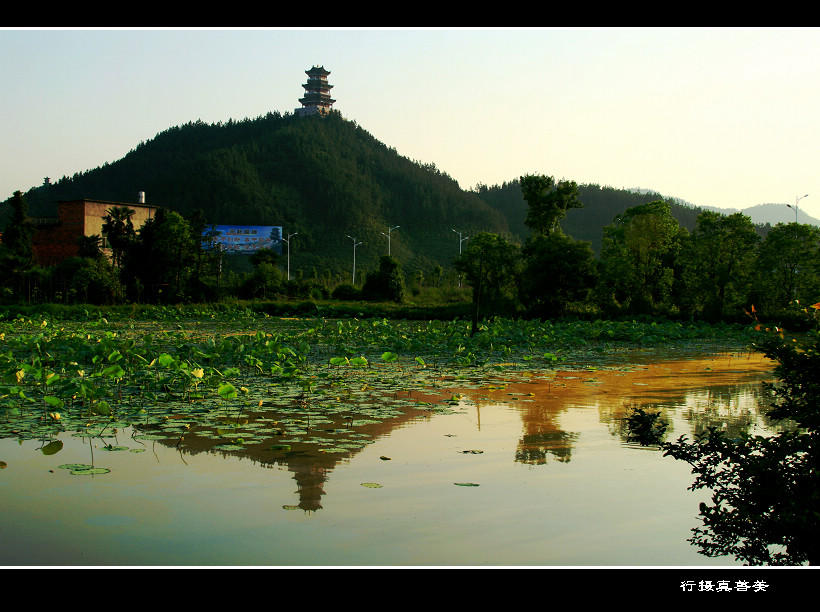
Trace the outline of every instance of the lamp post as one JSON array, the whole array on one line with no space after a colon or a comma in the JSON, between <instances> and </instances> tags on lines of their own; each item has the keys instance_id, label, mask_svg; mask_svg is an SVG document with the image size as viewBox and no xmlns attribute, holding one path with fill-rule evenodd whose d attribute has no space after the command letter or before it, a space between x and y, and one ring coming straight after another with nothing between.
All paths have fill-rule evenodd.
<instances>
[{"instance_id":1,"label":"lamp post","mask_svg":"<svg viewBox=\"0 0 820 612\"><path fill-rule=\"evenodd\" d=\"M388 256L392 255L391 254L391 238L390 233L391 235L392 231L397 229L401 226L395 226L391 228L388 228L388 233L381 232L383 236L384 235L388 237Z\"/></svg>"},{"instance_id":2,"label":"lamp post","mask_svg":"<svg viewBox=\"0 0 820 612\"><path fill-rule=\"evenodd\" d=\"M355 238L348 235L347 237L353 241L353 268L352 283L355 287L356 260L356 247L362 244L362 242L357 242Z\"/></svg>"},{"instance_id":3,"label":"lamp post","mask_svg":"<svg viewBox=\"0 0 820 612\"><path fill-rule=\"evenodd\" d=\"M462 245L463 241L465 241L470 237L466 236L462 238L462 232L454 229L451 230L459 235L459 255L463 254L462 253Z\"/></svg>"},{"instance_id":4,"label":"lamp post","mask_svg":"<svg viewBox=\"0 0 820 612\"><path fill-rule=\"evenodd\" d=\"M287 243L287 280L291 280L290 273L290 239L294 236L298 235L298 233L292 233L294 234L289 234L287 239L283 239L284 242Z\"/></svg>"},{"instance_id":5,"label":"lamp post","mask_svg":"<svg viewBox=\"0 0 820 612\"><path fill-rule=\"evenodd\" d=\"M462 253L462 243L468 239L470 237L466 236L462 238L462 232L454 229L451 230L459 235L459 255L463 254ZM461 288L462 284L461 276L460 273L458 278L459 282L459 288Z\"/></svg>"},{"instance_id":6,"label":"lamp post","mask_svg":"<svg viewBox=\"0 0 820 612\"><path fill-rule=\"evenodd\" d=\"M806 195L796 197L795 205L793 206L787 203L787 207L792 208L794 209L795 213L795 223L797 223L798 207L798 202L802 199L808 196L808 194L804 194Z\"/></svg>"}]
</instances>

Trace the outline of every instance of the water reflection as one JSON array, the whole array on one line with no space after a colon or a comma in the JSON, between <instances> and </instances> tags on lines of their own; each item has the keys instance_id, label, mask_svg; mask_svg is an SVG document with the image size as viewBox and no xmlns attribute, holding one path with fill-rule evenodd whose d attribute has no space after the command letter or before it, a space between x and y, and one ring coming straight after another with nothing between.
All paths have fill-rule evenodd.
<instances>
[{"instance_id":1,"label":"water reflection","mask_svg":"<svg viewBox=\"0 0 820 612\"><path fill-rule=\"evenodd\" d=\"M388 383L371 394L352 393L344 402L318 393L305 403L283 391L257 405L216 411L213 406L188 406L186 413L154 418L93 437L59 433L63 446L54 456L42 452L50 445L37 440L0 440L0 459L8 464L0 480L6 529L0 531L0 562L17 564L414 565L736 565L732 559L702 558L687 542L700 498L688 489L692 478L688 465L622 442L620 420L630 405L655 406L671 418L675 437L718 424L732 431L766 427L756 408L765 401L759 381L771 379L771 364L756 356L743 361L727 356L692 359L642 359L629 355L617 362L589 364L547 372L506 371L495 377L444 380L437 389L395 392ZM67 475L58 465L78 461L112 469L99 477ZM362 488L364 482L380 482L382 489Z\"/></svg>"},{"instance_id":2,"label":"water reflection","mask_svg":"<svg viewBox=\"0 0 820 612\"><path fill-rule=\"evenodd\" d=\"M545 374L509 373L506 381L481 381L472 386L448 384L446 389L401 392L402 409L382 419L364 419L356 411L322 409L322 402L301 405L298 413L285 405L245 412L240 420L223 419L222 426L197 426L180 439L166 437L158 442L178 446L183 454L211 453L243 458L264 466L289 470L298 490L298 508L308 512L320 511L330 473L376 441L391 436L396 430L430 418L442 412L476 410L476 427L481 429L480 407L490 405L515 406L522 427L512 461L537 467L551 462L570 463L579 437L571 416L575 410L597 410L599 422L608 426L612 434L627 440L622 419L632 405L659 410L673 425L672 436L695 434L717 425L733 435L769 426L757 409L768 401L760 382L771 379L772 363L759 355L723 355L645 363L636 362L562 370ZM136 438L152 434L163 436L159 426L139 429Z\"/></svg>"}]
</instances>

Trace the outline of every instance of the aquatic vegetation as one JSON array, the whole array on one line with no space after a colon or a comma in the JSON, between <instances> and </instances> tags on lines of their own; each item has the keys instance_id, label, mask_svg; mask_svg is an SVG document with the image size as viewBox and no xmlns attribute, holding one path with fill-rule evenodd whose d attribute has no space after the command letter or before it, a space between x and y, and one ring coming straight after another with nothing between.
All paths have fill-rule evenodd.
<instances>
[{"instance_id":1,"label":"aquatic vegetation","mask_svg":"<svg viewBox=\"0 0 820 612\"><path fill-rule=\"evenodd\" d=\"M135 316L117 319L89 316L83 320L59 320L52 317L21 317L0 322L0 436L42 440L44 453L60 452L56 437L65 433L101 439L130 426L135 441L165 440L181 447L193 436L212 441L215 452L242 452L248 449L281 454L304 452L306 443L322 453L347 454L369 442L351 434L414 410L436 413L457 410L464 398L448 394L448 389L503 388L509 382L534 376L549 377L556 367L589 371L618 351L678 349L706 352L715 347L744 349L752 332L743 326L651 321L530 321L502 319L480 322L478 333L472 334L470 321L292 318L208 310L184 317L170 308L151 319ZM441 401L413 398L413 392L437 393ZM109 450L119 449L120 443L105 443Z\"/></svg>"}]
</instances>

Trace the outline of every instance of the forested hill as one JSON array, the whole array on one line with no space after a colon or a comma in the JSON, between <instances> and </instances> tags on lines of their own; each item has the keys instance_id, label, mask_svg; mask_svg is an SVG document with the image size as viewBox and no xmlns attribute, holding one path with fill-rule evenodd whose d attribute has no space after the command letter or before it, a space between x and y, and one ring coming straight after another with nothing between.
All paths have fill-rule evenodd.
<instances>
[{"instance_id":1,"label":"forested hill","mask_svg":"<svg viewBox=\"0 0 820 612\"><path fill-rule=\"evenodd\" d=\"M641 205L652 201L663 200L669 203L672 215L677 219L681 226L690 231L695 230L697 217L703 210L686 205L652 192L637 192L592 184L581 184L579 188L579 199L583 204L583 208L570 209L561 224L562 230L573 238L590 242L595 252L599 250L604 227L612 223L615 217L629 208ZM511 234L523 240L530 233L524 222L528 206L523 199L519 180L515 179L504 184L490 187L483 185L477 186L476 191L481 198L504 215L507 221Z\"/></svg>"},{"instance_id":2,"label":"forested hill","mask_svg":"<svg viewBox=\"0 0 820 612\"><path fill-rule=\"evenodd\" d=\"M29 190L25 195L31 216L54 216L56 201L85 198L122 202L136 202L138 192L145 191L147 204L165 207L187 216L201 208L210 224L282 225L285 235L299 233L291 245L295 266L336 272L349 269L355 237L357 266L364 270L376 268L379 256L386 254L388 228L401 226L391 234L391 251L408 271L429 271L436 263L447 267L458 253L459 241L454 228L469 236L484 230L522 240L529 233L523 222L526 209L517 180L500 186L463 190L454 179L434 166L407 159L337 112L325 117L301 117L276 112L260 118L209 124L199 121L168 129L138 146L118 161ZM625 209L660 197L582 184L580 191L585 208L571 210L562 225L568 235L592 242L597 251L603 227ZM695 210L672 206L684 226L693 227Z\"/></svg>"},{"instance_id":3,"label":"forested hill","mask_svg":"<svg viewBox=\"0 0 820 612\"><path fill-rule=\"evenodd\" d=\"M428 269L439 262L447 266L458 252L458 238L451 228L507 234L508 226L502 213L485 203L477 194L462 190L456 181L432 166L407 159L380 142L355 123L335 114L325 117L300 117L271 113L261 118L220 124L190 123L164 131L148 142L143 143L118 161L24 193L32 216L50 214L56 201L83 198L135 203L138 192L145 191L147 204L162 206L187 216L201 208L210 224L282 225L284 234L298 233L292 244L292 253L299 252L299 265L348 270L355 238L361 244L356 251L357 265L364 269L377 267L378 257L387 253L389 227L402 226L391 234L391 251L406 267Z\"/></svg>"}]
</instances>

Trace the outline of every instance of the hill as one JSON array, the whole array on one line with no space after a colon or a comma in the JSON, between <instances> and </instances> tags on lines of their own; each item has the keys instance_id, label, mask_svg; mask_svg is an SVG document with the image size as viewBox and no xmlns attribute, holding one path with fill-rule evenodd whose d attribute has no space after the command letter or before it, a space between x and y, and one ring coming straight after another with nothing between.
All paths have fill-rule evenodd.
<instances>
[{"instance_id":1,"label":"hill","mask_svg":"<svg viewBox=\"0 0 820 612\"><path fill-rule=\"evenodd\" d=\"M427 275L437 264L447 268L458 254L459 242L454 229L470 237L481 231L497 233L522 242L530 232L523 222L527 211L517 179L499 186L480 186L470 191L462 190L454 179L432 165L410 160L374 138L360 126L335 112L326 117L270 113L260 118L212 124L196 121L166 130L147 142L142 142L120 160L31 189L25 194L32 216L54 216L57 201L85 198L135 203L138 192L145 192L148 204L164 207L188 216L200 208L210 224L282 225L284 234L298 234L291 244L291 270L346 277L350 273L355 237L357 269L372 270L378 268L378 258L388 252L387 228L400 227L391 234L390 249L409 275L419 269ZM561 227L569 236L590 242L597 253L603 228L625 209L658 199L670 201L673 213L682 225L692 230L699 210L651 192L637 192L593 185L579 185L584 208L570 210Z\"/></svg>"},{"instance_id":2,"label":"hill","mask_svg":"<svg viewBox=\"0 0 820 612\"><path fill-rule=\"evenodd\" d=\"M357 269L376 269L379 256L386 254L388 227L401 226L391 234L391 252L408 270L432 268L437 262L447 266L458 253L458 240L451 229L508 233L506 218L474 193L461 190L457 182L431 165L423 165L403 157L336 112L326 117L302 117L272 113L256 119L216 124L193 122L168 130L143 143L116 162L32 189L25 194L32 217L53 215L57 201L84 197L134 203L139 191L146 192L146 202L188 215L202 208L208 223L281 225L285 234L299 233L291 245L292 267L307 271L312 267L337 273L349 272L353 245L350 235L363 244L356 249Z\"/></svg>"},{"instance_id":3,"label":"hill","mask_svg":"<svg viewBox=\"0 0 820 612\"><path fill-rule=\"evenodd\" d=\"M736 212L741 212L751 218L753 223L763 225L768 224L773 226L779 223L790 223L795 221L795 210L785 204L767 203L746 208L741 210L735 209L725 209L709 207L704 207L721 213L728 214ZM800 224L808 224L816 226L820 226L820 220L807 214L802 209L798 209L798 216Z\"/></svg>"}]
</instances>

